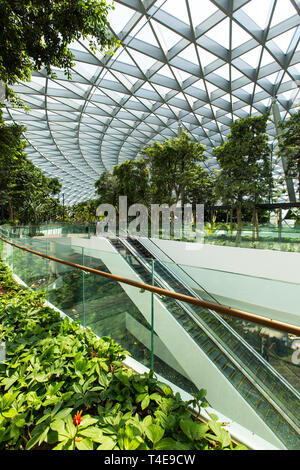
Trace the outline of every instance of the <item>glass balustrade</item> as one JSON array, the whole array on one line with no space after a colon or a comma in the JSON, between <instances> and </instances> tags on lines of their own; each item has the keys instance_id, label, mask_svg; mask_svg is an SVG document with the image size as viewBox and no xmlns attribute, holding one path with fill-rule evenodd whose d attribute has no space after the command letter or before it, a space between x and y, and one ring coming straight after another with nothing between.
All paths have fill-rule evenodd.
<instances>
[{"instance_id":1,"label":"glass balustrade","mask_svg":"<svg viewBox=\"0 0 300 470\"><path fill-rule=\"evenodd\" d=\"M300 449L300 409L299 405L300 387L299 340L291 335L250 322L231 317L201 306L189 304L180 300L152 293L146 290L47 259L1 242L1 256L19 278L32 289L44 291L48 301L72 319L91 329L99 336L109 336L124 347L134 359L192 394L197 391L197 381L182 359L181 344L173 344L184 332L184 341L190 345L190 354L196 355L199 350L199 367L204 356L250 407L288 449ZM26 228L15 230L2 227L0 236L4 236L21 246L49 256L118 276L210 302L235 307L252 307L252 313L263 315L264 305L254 302L258 291L254 289L256 281L265 293L282 290L288 295L291 304L299 292L300 285L236 274L177 264L166 257L159 259L159 248L133 239L105 239L101 250L94 248L96 244L84 237L47 236L31 236ZM242 297L238 306L230 299L229 288L235 288L243 283L253 288L252 305L241 288ZM296 324L296 313L286 308L290 320L290 324ZM265 316L274 318L275 308L266 308ZM217 283L223 290L212 288L211 278ZM284 311L277 305L278 316ZM251 309L242 308L251 313Z\"/></svg>"}]
</instances>

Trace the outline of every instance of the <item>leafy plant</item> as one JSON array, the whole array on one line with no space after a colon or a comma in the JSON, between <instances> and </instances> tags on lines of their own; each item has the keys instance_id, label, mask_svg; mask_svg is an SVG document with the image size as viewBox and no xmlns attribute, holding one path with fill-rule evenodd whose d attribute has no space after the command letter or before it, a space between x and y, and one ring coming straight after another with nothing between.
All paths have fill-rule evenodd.
<instances>
[{"instance_id":1,"label":"leafy plant","mask_svg":"<svg viewBox=\"0 0 300 470\"><path fill-rule=\"evenodd\" d=\"M90 329L84 329L77 323L61 319L58 313L45 305L43 294L33 292L14 283L10 272L4 264L0 262L0 290L5 289L0 301L0 313L1 337L6 343L7 361L0 364L0 450L52 449L57 450L177 450L235 449L229 434L213 415L208 423L200 422L195 415L191 415L190 405L197 407L199 413L206 404L204 400L207 391L201 390L190 401L184 402L178 393L174 394L170 387L157 381L152 370L142 375L124 367L122 362L128 353L118 344L108 337L97 338Z\"/></svg>"}]
</instances>

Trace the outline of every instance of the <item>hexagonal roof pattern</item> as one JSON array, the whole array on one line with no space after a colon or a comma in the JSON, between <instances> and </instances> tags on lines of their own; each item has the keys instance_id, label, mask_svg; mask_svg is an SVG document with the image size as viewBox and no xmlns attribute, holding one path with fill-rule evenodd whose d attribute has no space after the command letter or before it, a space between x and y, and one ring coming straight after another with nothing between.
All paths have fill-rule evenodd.
<instances>
[{"instance_id":1,"label":"hexagonal roof pattern","mask_svg":"<svg viewBox=\"0 0 300 470\"><path fill-rule=\"evenodd\" d=\"M267 111L275 100L281 119L285 119L295 111L299 100L300 70L299 39L300 35L299 0L115 0L115 9L109 16L111 29L122 45L113 56L92 53L84 40L73 43L72 50L75 56L75 65L72 70L72 79L68 80L62 70L55 70L57 79L50 79L44 70L34 73L31 82L16 84L15 89L31 109L29 113L7 106L4 119L26 125L27 153L30 159L49 176L61 179L66 203L71 204L94 196L94 182L105 171L126 160L138 157L141 148L156 140L160 141L177 135L179 125L206 146L208 158L206 165L213 169L216 164L211 151L226 139L232 121L250 115L258 115ZM276 145L276 126L270 121L267 132ZM281 175L282 167L279 160L274 172Z\"/></svg>"}]
</instances>

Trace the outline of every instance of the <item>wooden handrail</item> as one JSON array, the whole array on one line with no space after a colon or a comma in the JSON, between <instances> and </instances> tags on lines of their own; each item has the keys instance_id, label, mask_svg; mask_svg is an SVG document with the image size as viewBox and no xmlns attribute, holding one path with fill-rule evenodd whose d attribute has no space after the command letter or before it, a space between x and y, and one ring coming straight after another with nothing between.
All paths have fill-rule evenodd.
<instances>
[{"instance_id":1,"label":"wooden handrail","mask_svg":"<svg viewBox=\"0 0 300 470\"><path fill-rule=\"evenodd\" d=\"M108 279L136 287L159 295L168 297L194 305L200 306L214 311L218 313L227 315L264 326L273 329L299 336L300 336L300 327L264 317L233 308L198 299L193 297L166 290L158 287L139 282L99 270L64 260L18 245L0 236L0 240L22 250L58 263L79 269L86 272L104 277Z\"/></svg>"}]
</instances>

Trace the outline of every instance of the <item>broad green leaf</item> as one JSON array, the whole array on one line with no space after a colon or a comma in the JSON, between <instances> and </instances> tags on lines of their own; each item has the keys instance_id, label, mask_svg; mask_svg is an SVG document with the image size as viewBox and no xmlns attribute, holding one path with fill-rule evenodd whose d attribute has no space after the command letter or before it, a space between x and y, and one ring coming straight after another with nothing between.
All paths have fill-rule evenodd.
<instances>
[{"instance_id":1,"label":"broad green leaf","mask_svg":"<svg viewBox=\"0 0 300 470\"><path fill-rule=\"evenodd\" d=\"M241 444L238 445L234 447L233 446L233 450L247 450L249 449L245 446Z\"/></svg>"},{"instance_id":2,"label":"broad green leaf","mask_svg":"<svg viewBox=\"0 0 300 470\"><path fill-rule=\"evenodd\" d=\"M173 392L171 388L167 385L161 382L158 382L157 385L163 392L165 396L173 396Z\"/></svg>"},{"instance_id":3,"label":"broad green leaf","mask_svg":"<svg viewBox=\"0 0 300 470\"><path fill-rule=\"evenodd\" d=\"M113 450L116 445L116 440L115 440L110 437L106 436L104 436L102 440L101 445L97 447L97 450Z\"/></svg>"},{"instance_id":4,"label":"broad green leaf","mask_svg":"<svg viewBox=\"0 0 300 470\"><path fill-rule=\"evenodd\" d=\"M182 419L180 422L180 427L186 436L192 441L197 440L201 437L203 437L208 430L208 426L206 424L192 421L191 419Z\"/></svg>"},{"instance_id":5,"label":"broad green leaf","mask_svg":"<svg viewBox=\"0 0 300 470\"><path fill-rule=\"evenodd\" d=\"M2 412L2 415L6 418L12 418L17 414L17 410L13 409L15 408L10 408L9 410L5 411Z\"/></svg>"},{"instance_id":6,"label":"broad green leaf","mask_svg":"<svg viewBox=\"0 0 300 470\"><path fill-rule=\"evenodd\" d=\"M74 450L75 448L75 446L74 439L65 439L58 444L58 445L53 448L53 450Z\"/></svg>"},{"instance_id":7,"label":"broad green leaf","mask_svg":"<svg viewBox=\"0 0 300 470\"><path fill-rule=\"evenodd\" d=\"M142 411L143 410L148 407L150 402L150 398L149 395L146 395L142 401L141 404Z\"/></svg>"},{"instance_id":8,"label":"broad green leaf","mask_svg":"<svg viewBox=\"0 0 300 470\"><path fill-rule=\"evenodd\" d=\"M65 422L61 419L56 419L50 424L50 428L54 431L55 431L60 435L65 435Z\"/></svg>"},{"instance_id":9,"label":"broad green leaf","mask_svg":"<svg viewBox=\"0 0 300 470\"><path fill-rule=\"evenodd\" d=\"M121 450L135 450L139 447L142 442L143 444L143 440L141 437L140 431L134 426L126 425L125 428L120 429L118 435L118 443Z\"/></svg>"},{"instance_id":10,"label":"broad green leaf","mask_svg":"<svg viewBox=\"0 0 300 470\"><path fill-rule=\"evenodd\" d=\"M50 429L48 433L46 438L46 442L49 444L54 444L58 442L59 441L58 434L57 432Z\"/></svg>"},{"instance_id":11,"label":"broad green leaf","mask_svg":"<svg viewBox=\"0 0 300 470\"><path fill-rule=\"evenodd\" d=\"M220 423L217 422L213 420L208 422L208 425L211 431L213 431L216 436L219 437L221 434L221 428L222 430Z\"/></svg>"},{"instance_id":12,"label":"broad green leaf","mask_svg":"<svg viewBox=\"0 0 300 470\"><path fill-rule=\"evenodd\" d=\"M93 450L93 444L92 440L91 440L87 438L82 439L79 437L77 438L75 438L75 447L79 450Z\"/></svg>"},{"instance_id":13,"label":"broad green leaf","mask_svg":"<svg viewBox=\"0 0 300 470\"><path fill-rule=\"evenodd\" d=\"M137 394L135 398L136 402L137 403L141 402L148 394L146 393L141 393Z\"/></svg>"},{"instance_id":14,"label":"broad green leaf","mask_svg":"<svg viewBox=\"0 0 300 470\"><path fill-rule=\"evenodd\" d=\"M150 396L150 399L155 401L156 403L160 403L162 400L162 396L158 393L154 392L156 393L152 393Z\"/></svg>"},{"instance_id":15,"label":"broad green leaf","mask_svg":"<svg viewBox=\"0 0 300 470\"><path fill-rule=\"evenodd\" d=\"M28 442L26 446L26 450L29 450L39 443L39 445L45 440L46 440L48 432L49 432L50 428L49 426L43 427L45 426L41 426L39 430L37 425L37 427L33 430L33 435L31 439Z\"/></svg>"},{"instance_id":16,"label":"broad green leaf","mask_svg":"<svg viewBox=\"0 0 300 470\"><path fill-rule=\"evenodd\" d=\"M72 408L64 408L64 409L59 411L59 412L56 413L55 418L56 419L63 419L67 417L73 410Z\"/></svg>"},{"instance_id":17,"label":"broad green leaf","mask_svg":"<svg viewBox=\"0 0 300 470\"><path fill-rule=\"evenodd\" d=\"M154 444L161 440L165 432L163 428L156 424L150 424L149 426L145 426L145 431L146 435L150 441Z\"/></svg>"},{"instance_id":18,"label":"broad green leaf","mask_svg":"<svg viewBox=\"0 0 300 470\"><path fill-rule=\"evenodd\" d=\"M102 430L94 426L86 427L88 428L81 429L81 425L80 424L78 436L80 437L83 436L88 438L95 442L100 443L101 443L103 439L103 435Z\"/></svg>"},{"instance_id":19,"label":"broad green leaf","mask_svg":"<svg viewBox=\"0 0 300 470\"><path fill-rule=\"evenodd\" d=\"M230 446L231 442L231 437L229 433L229 432L222 428L220 434L219 439L220 437L220 443L221 443L223 448Z\"/></svg>"},{"instance_id":20,"label":"broad green leaf","mask_svg":"<svg viewBox=\"0 0 300 470\"><path fill-rule=\"evenodd\" d=\"M177 441L171 438L165 438L161 440L155 445L155 450L188 450L192 448L190 444Z\"/></svg>"},{"instance_id":21,"label":"broad green leaf","mask_svg":"<svg viewBox=\"0 0 300 470\"><path fill-rule=\"evenodd\" d=\"M129 388L130 388L130 383L129 379L124 373L120 372L119 372L115 374L115 377L124 385Z\"/></svg>"}]
</instances>

